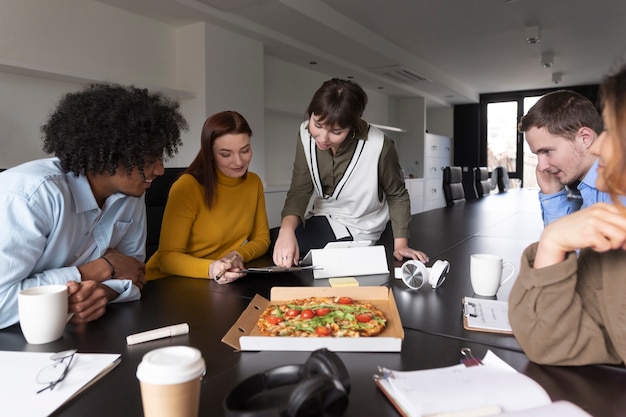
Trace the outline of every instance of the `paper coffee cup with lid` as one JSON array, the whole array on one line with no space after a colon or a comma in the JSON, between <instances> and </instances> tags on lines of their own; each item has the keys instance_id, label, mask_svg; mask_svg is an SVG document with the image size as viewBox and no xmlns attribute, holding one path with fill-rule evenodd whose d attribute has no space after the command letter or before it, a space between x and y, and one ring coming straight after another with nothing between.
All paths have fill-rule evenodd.
<instances>
[{"instance_id":1,"label":"paper coffee cup with lid","mask_svg":"<svg viewBox=\"0 0 626 417\"><path fill-rule=\"evenodd\" d=\"M137 369L137 377L140 383L143 409L145 417L198 417L199 405L201 381L206 369L204 360L199 350L188 346L170 346L153 350L145 354Z\"/></svg>"}]
</instances>

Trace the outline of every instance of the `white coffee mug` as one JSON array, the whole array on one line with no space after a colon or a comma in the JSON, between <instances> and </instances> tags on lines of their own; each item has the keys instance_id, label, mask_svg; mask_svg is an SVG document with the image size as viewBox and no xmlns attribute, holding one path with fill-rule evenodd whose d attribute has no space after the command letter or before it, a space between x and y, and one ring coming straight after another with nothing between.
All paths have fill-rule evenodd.
<instances>
[{"instance_id":1,"label":"white coffee mug","mask_svg":"<svg viewBox=\"0 0 626 417\"><path fill-rule=\"evenodd\" d=\"M482 296L495 296L500 286L507 282L515 274L515 266L509 262L504 262L500 256L489 254L472 254L470 261L470 273L471 283L475 294ZM503 276L503 269L508 266L512 269L509 275Z\"/></svg>"},{"instance_id":2,"label":"white coffee mug","mask_svg":"<svg viewBox=\"0 0 626 417\"><path fill-rule=\"evenodd\" d=\"M68 290L66 285L46 285L22 290L18 295L18 304L20 325L27 342L31 344L42 344L51 342L60 338L63 334L66 324L72 316L68 311Z\"/></svg>"}]
</instances>

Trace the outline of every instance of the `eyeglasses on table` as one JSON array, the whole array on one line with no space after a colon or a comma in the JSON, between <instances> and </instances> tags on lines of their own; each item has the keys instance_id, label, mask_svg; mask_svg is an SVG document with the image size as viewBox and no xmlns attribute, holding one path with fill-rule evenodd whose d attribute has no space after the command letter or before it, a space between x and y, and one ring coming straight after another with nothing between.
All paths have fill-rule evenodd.
<instances>
[{"instance_id":1,"label":"eyeglasses on table","mask_svg":"<svg viewBox=\"0 0 626 417\"><path fill-rule=\"evenodd\" d=\"M38 394L48 389L53 390L57 384L64 380L69 372L72 361L77 351L76 349L72 349L53 354L50 358L53 362L40 370L36 378L37 383L47 385L38 391L36 392Z\"/></svg>"}]
</instances>

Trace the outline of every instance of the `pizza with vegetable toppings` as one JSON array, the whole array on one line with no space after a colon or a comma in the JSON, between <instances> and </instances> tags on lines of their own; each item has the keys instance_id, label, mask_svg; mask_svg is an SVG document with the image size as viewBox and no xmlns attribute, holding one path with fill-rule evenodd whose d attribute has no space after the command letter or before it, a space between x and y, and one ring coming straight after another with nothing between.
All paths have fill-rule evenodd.
<instances>
[{"instance_id":1,"label":"pizza with vegetable toppings","mask_svg":"<svg viewBox=\"0 0 626 417\"><path fill-rule=\"evenodd\" d=\"M269 305L262 313L257 322L257 328L262 335L269 336L314 337L369 337L379 335L386 326L385 314L370 303L356 301L349 297L310 297L305 299L297 299L287 302Z\"/></svg>"}]
</instances>

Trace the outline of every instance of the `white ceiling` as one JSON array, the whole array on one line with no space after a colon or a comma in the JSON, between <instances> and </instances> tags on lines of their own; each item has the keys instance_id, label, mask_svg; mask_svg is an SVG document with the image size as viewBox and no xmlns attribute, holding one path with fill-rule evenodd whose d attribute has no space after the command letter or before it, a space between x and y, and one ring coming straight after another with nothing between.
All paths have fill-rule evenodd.
<instances>
[{"instance_id":1,"label":"white ceiling","mask_svg":"<svg viewBox=\"0 0 626 417\"><path fill-rule=\"evenodd\" d=\"M603 75L626 61L626 1L619 0L175 0L99 0L176 26L204 20L264 42L266 54L340 78L352 77L363 86L396 96L425 96L429 107L477 102L479 94L554 87L553 72L561 75L560 87L599 83ZM427 80L400 82L380 73L385 66L416 74ZM531 27L538 30L542 42L530 46L526 40ZM550 53L554 56L552 68L542 68L541 53Z\"/></svg>"}]
</instances>

